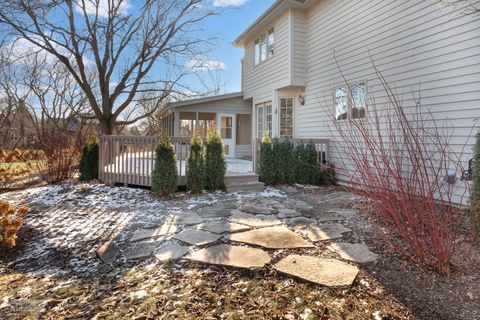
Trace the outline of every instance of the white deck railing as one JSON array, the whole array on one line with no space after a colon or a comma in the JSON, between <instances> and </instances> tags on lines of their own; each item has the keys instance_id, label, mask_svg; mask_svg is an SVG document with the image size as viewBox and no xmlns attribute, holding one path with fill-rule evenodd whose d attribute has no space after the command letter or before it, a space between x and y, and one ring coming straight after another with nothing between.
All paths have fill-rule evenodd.
<instances>
[{"instance_id":1,"label":"white deck railing","mask_svg":"<svg viewBox=\"0 0 480 320\"><path fill-rule=\"evenodd\" d=\"M153 170L155 161L155 150L159 141L159 137L155 136L101 136L99 139L99 179L106 182L123 184L128 185L151 186L151 174ZM185 185L186 181L185 162L189 152L190 137L173 137L171 140L173 144L177 159L178 177L178 185Z\"/></svg>"}]
</instances>

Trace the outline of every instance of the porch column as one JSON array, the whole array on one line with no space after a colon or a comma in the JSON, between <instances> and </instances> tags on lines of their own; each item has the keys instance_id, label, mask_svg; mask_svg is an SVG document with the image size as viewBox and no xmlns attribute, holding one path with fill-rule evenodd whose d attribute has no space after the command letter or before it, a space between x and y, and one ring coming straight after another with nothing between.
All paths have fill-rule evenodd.
<instances>
[{"instance_id":1,"label":"porch column","mask_svg":"<svg viewBox=\"0 0 480 320\"><path fill-rule=\"evenodd\" d=\"M198 130L199 128L199 112L196 112L196 119L195 126L195 130Z\"/></svg>"},{"instance_id":2,"label":"porch column","mask_svg":"<svg viewBox=\"0 0 480 320\"><path fill-rule=\"evenodd\" d=\"M179 132L180 122L179 112L177 109L174 114L174 131L172 137L174 137L178 136Z\"/></svg>"}]
</instances>

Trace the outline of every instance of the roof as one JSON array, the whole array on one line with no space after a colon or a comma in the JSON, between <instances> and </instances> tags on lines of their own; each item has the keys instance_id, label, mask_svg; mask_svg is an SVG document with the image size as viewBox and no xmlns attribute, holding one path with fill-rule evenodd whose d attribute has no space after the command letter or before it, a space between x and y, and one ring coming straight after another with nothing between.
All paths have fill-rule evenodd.
<instances>
[{"instance_id":1,"label":"roof","mask_svg":"<svg viewBox=\"0 0 480 320\"><path fill-rule=\"evenodd\" d=\"M276 18L291 8L295 8L303 10L311 7L312 3L313 4L319 1L317 0L278 0L272 5L239 36L233 42L234 46L239 47L243 47L251 34L255 34L259 32L264 28Z\"/></svg>"},{"instance_id":2,"label":"roof","mask_svg":"<svg viewBox=\"0 0 480 320\"><path fill-rule=\"evenodd\" d=\"M242 98L243 100L243 91L239 92L231 93L202 98L180 101L168 104L167 108L175 108L185 106L189 106L203 103L217 101L235 98Z\"/></svg>"}]
</instances>

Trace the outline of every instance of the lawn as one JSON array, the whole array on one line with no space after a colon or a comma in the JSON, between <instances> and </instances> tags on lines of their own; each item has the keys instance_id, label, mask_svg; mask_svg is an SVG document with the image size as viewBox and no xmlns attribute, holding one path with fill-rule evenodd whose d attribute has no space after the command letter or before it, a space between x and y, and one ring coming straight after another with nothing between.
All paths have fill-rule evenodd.
<instances>
[{"instance_id":1,"label":"lawn","mask_svg":"<svg viewBox=\"0 0 480 320\"><path fill-rule=\"evenodd\" d=\"M111 187L99 184L60 184L1 194L1 198L16 204L28 203L32 208L19 235L18 246L10 251L0 251L0 315L8 319L69 318L123 319L391 319L478 319L480 315L478 308L480 293L478 247L474 248L474 258L450 279L440 278L436 273L424 270L405 261L387 247L369 222L359 213L338 222L352 230L339 239L316 242L313 247L301 249L266 249L272 261L260 269L247 270L195 262L184 258L170 262L163 262L151 255L138 259L128 259L128 252L133 245L130 239L138 230L154 228L162 224L170 214L185 213L202 217L228 211L231 218L240 206L252 204L275 209L275 216L281 210L300 213L302 219L318 219L322 215L318 212L349 210L356 200L354 196L337 187L267 189L264 193L250 194L232 194L218 193L196 196L180 193L170 200L158 199L146 190ZM277 262L292 253L342 260L360 270L353 284L349 287L329 288L278 272L274 267ZM379 257L377 261L360 264L345 260L327 249L330 243L341 242L366 243ZM96 254L97 248L112 239L118 247L118 255L110 265L103 263ZM177 242L168 235L139 242L143 244L159 244ZM281 219L290 229L308 239L299 226L291 224L292 218ZM220 221L226 218L206 218ZM219 243L228 243L223 237Z\"/></svg>"},{"instance_id":2,"label":"lawn","mask_svg":"<svg viewBox=\"0 0 480 320\"><path fill-rule=\"evenodd\" d=\"M12 173L16 170L19 169L23 170L24 169L28 169L28 167L26 163L22 162L15 162L13 163L0 163L0 169L5 169Z\"/></svg>"}]
</instances>

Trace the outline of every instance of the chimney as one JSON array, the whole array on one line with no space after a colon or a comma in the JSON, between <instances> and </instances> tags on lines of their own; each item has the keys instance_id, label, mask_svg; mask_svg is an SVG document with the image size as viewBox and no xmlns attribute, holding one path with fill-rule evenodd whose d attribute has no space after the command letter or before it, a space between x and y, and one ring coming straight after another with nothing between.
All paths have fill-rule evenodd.
<instances>
[{"instance_id":1,"label":"chimney","mask_svg":"<svg viewBox=\"0 0 480 320\"><path fill-rule=\"evenodd\" d=\"M241 58L241 91L244 91L245 73L245 67L244 58Z\"/></svg>"}]
</instances>

